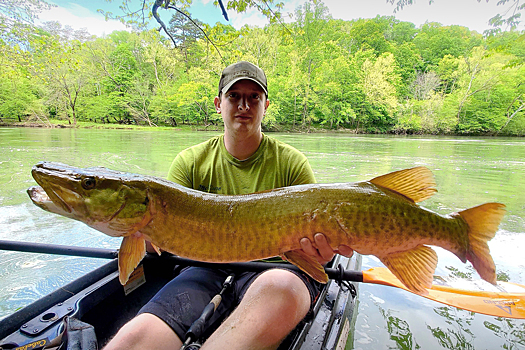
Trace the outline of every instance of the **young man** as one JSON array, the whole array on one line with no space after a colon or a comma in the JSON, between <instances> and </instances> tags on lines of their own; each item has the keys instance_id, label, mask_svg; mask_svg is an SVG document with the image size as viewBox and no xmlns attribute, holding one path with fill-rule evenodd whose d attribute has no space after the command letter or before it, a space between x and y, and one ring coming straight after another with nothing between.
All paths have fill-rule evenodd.
<instances>
[{"instance_id":1,"label":"young man","mask_svg":"<svg viewBox=\"0 0 525 350\"><path fill-rule=\"evenodd\" d=\"M266 75L260 68L248 62L241 61L225 68L219 83L219 93L214 101L217 113L221 114L225 127L224 134L183 151L176 157L170 169L168 179L185 186L204 191L225 194L242 194L288 186L316 182L307 158L294 148L265 135L261 132L261 123L269 105ZM248 272L237 275L232 288L228 291L211 319L209 331L214 331L201 349L275 349L286 336L308 314L320 288L308 275L287 270L285 262L282 269L274 269L259 273ZM185 333L213 296L219 292L228 271L189 267L170 282L140 311L138 316L125 325L105 349L180 349ZM299 241L303 250L324 264L331 260L336 252L349 256L354 252L348 246L339 246L335 252L322 234L316 234L313 243L306 237Z\"/></svg>"}]
</instances>

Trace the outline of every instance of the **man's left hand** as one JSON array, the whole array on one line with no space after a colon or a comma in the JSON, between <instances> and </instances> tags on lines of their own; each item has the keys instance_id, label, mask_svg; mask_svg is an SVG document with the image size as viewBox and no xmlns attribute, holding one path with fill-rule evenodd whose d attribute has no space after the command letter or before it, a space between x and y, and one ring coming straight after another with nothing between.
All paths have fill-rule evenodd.
<instances>
[{"instance_id":1,"label":"man's left hand","mask_svg":"<svg viewBox=\"0 0 525 350\"><path fill-rule=\"evenodd\" d=\"M335 254L340 254L349 257L353 256L353 249L346 245L341 245L334 250L330 245L326 237L323 233L316 233L314 236L314 243L309 239L305 237L300 240L301 247L305 253L314 257L323 265L331 261Z\"/></svg>"}]
</instances>

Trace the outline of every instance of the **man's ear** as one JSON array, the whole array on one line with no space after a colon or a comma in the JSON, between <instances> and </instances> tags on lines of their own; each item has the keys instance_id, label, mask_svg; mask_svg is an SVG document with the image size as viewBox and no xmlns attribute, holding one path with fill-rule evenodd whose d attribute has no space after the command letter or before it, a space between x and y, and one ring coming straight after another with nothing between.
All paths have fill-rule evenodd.
<instances>
[{"instance_id":1,"label":"man's ear","mask_svg":"<svg viewBox=\"0 0 525 350\"><path fill-rule=\"evenodd\" d=\"M264 114L266 114L267 109L268 109L270 101L267 99L265 103Z\"/></svg>"},{"instance_id":2,"label":"man's ear","mask_svg":"<svg viewBox=\"0 0 525 350\"><path fill-rule=\"evenodd\" d=\"M214 104L216 108L216 112L219 114L221 113L220 100L220 99L217 95L214 99Z\"/></svg>"}]
</instances>

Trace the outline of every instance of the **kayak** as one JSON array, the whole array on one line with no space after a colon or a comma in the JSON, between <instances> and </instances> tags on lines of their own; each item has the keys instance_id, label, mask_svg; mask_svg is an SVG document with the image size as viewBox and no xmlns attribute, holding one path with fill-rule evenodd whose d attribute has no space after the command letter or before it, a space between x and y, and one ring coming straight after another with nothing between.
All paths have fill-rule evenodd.
<instances>
[{"instance_id":1,"label":"kayak","mask_svg":"<svg viewBox=\"0 0 525 350\"><path fill-rule=\"evenodd\" d=\"M113 259L104 265L25 307L0 321L0 349L40 349L61 335L65 327L64 319L79 321L85 325L92 326L99 350L109 341L123 325L135 316L139 309L153 297L155 293L180 272L183 267L199 263L178 258L168 254L148 254L125 286L120 285L117 260ZM313 314L301 322L291 334L284 340L279 349L313 350L318 349L344 349L355 320L354 314L358 283L331 279L322 289L313 309ZM332 266L344 270L358 271L361 266L361 259L358 253L351 258L337 255L332 262ZM104 257L110 257L115 251L103 249L92 249ZM256 265L268 265L268 263L252 263ZM86 255L95 256L90 250Z\"/></svg>"},{"instance_id":2,"label":"kayak","mask_svg":"<svg viewBox=\"0 0 525 350\"><path fill-rule=\"evenodd\" d=\"M68 334L81 334L82 338L69 337L73 342L89 345L78 347L62 347L71 350L80 350L102 348L125 323L136 315L137 311L161 288L186 266L209 266L224 269L259 271L269 268L276 264L260 262L217 264L194 261L166 254L160 256L148 254L123 287L119 280L117 251L106 249L60 246L0 240L0 250L5 250L111 259L108 263L44 297L0 321L0 349L41 349L45 344L47 349L58 349L46 345L68 341ZM361 272L361 256L356 254L351 258L337 255L331 265L324 268L330 279L323 288L310 316L304 319L283 342L279 349L300 349L304 350L327 349L344 349L348 338L352 336L356 314L357 283L379 284L412 292L385 267L376 267ZM454 307L497 317L525 319L525 286L499 280L496 286L480 280L452 279L448 277L434 276L434 283L423 297ZM292 270L298 267L289 265Z\"/></svg>"}]
</instances>

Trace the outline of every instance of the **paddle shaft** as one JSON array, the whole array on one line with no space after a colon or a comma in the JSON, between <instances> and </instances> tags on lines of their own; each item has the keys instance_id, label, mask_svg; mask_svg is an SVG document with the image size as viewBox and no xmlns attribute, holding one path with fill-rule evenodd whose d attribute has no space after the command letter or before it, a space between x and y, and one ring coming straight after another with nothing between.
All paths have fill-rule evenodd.
<instances>
[{"instance_id":1,"label":"paddle shaft","mask_svg":"<svg viewBox=\"0 0 525 350\"><path fill-rule=\"evenodd\" d=\"M525 293L516 293L516 294L461 290L452 288L444 290L438 285L429 290L429 295L423 296L429 299L452 306L476 312L494 316L525 319ZM91 248L22 242L16 242L0 240L0 249L14 251L64 255L97 258L115 259L118 255L118 251L100 248ZM413 292L407 288L385 268L374 268L364 272L358 271L346 270L340 268L325 268L327 275L332 279L343 281L359 282L385 285ZM262 271L274 268L283 268L283 263L250 262L240 263L212 263L196 261L167 254L163 254L159 257L154 254L147 254L145 259L164 259L175 260L176 264L186 266L195 266L233 270L256 271ZM298 267L286 263L287 270L300 271ZM517 285L524 288L525 286Z\"/></svg>"},{"instance_id":2,"label":"paddle shaft","mask_svg":"<svg viewBox=\"0 0 525 350\"><path fill-rule=\"evenodd\" d=\"M59 245L40 243L0 240L0 250L1 250L47 254L73 256L95 258L113 259L118 257L118 253L116 250L100 248L95 248Z\"/></svg>"},{"instance_id":3,"label":"paddle shaft","mask_svg":"<svg viewBox=\"0 0 525 350\"><path fill-rule=\"evenodd\" d=\"M111 249L83 247L24 242L20 242L0 240L0 250L47 254L62 255L82 257L112 259L117 258L119 252ZM234 270L239 270L260 272L266 270L274 268L282 268L284 264L280 263L252 262L236 263L213 263L197 261L176 256L169 254L164 254L160 257L164 259L174 260L178 265L203 267ZM327 275L332 279L359 282L363 282L363 276L361 271L342 270L331 268L325 268ZM302 271L297 267L290 264L285 264L286 268L295 271ZM145 259L158 258L157 254L148 254Z\"/></svg>"}]
</instances>

